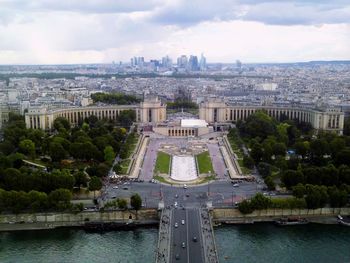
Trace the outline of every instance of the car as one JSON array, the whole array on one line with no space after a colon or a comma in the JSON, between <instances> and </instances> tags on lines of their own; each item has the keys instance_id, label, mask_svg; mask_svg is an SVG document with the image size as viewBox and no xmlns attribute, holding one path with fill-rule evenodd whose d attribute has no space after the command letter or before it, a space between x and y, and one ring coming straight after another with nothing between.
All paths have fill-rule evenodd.
<instances>
[{"instance_id":1,"label":"car","mask_svg":"<svg viewBox=\"0 0 350 263\"><path fill-rule=\"evenodd\" d=\"M182 242L182 248L185 248L186 246L185 242Z\"/></svg>"},{"instance_id":2,"label":"car","mask_svg":"<svg viewBox=\"0 0 350 263\"><path fill-rule=\"evenodd\" d=\"M180 259L180 255L178 254L176 254L175 257L176 260L179 260Z\"/></svg>"},{"instance_id":3,"label":"car","mask_svg":"<svg viewBox=\"0 0 350 263\"><path fill-rule=\"evenodd\" d=\"M186 195L186 197L189 197L190 196L188 192Z\"/></svg>"},{"instance_id":4,"label":"car","mask_svg":"<svg viewBox=\"0 0 350 263\"><path fill-rule=\"evenodd\" d=\"M113 189L118 189L120 187L116 186L113 186Z\"/></svg>"},{"instance_id":5,"label":"car","mask_svg":"<svg viewBox=\"0 0 350 263\"><path fill-rule=\"evenodd\" d=\"M175 194L175 198L178 198L178 194Z\"/></svg>"},{"instance_id":6,"label":"car","mask_svg":"<svg viewBox=\"0 0 350 263\"><path fill-rule=\"evenodd\" d=\"M181 224L184 225L185 224L185 220L181 220Z\"/></svg>"},{"instance_id":7,"label":"car","mask_svg":"<svg viewBox=\"0 0 350 263\"><path fill-rule=\"evenodd\" d=\"M197 242L197 237L195 235L193 238L193 242Z\"/></svg>"},{"instance_id":8,"label":"car","mask_svg":"<svg viewBox=\"0 0 350 263\"><path fill-rule=\"evenodd\" d=\"M124 185L123 190L128 190L129 189L126 185L125 187Z\"/></svg>"},{"instance_id":9,"label":"car","mask_svg":"<svg viewBox=\"0 0 350 263\"><path fill-rule=\"evenodd\" d=\"M233 187L239 187L239 185L240 184L237 183L233 184Z\"/></svg>"},{"instance_id":10,"label":"car","mask_svg":"<svg viewBox=\"0 0 350 263\"><path fill-rule=\"evenodd\" d=\"M174 206L177 207L178 206L178 202L174 202Z\"/></svg>"},{"instance_id":11,"label":"car","mask_svg":"<svg viewBox=\"0 0 350 263\"><path fill-rule=\"evenodd\" d=\"M184 189L187 189L187 185L185 183L183 186Z\"/></svg>"},{"instance_id":12,"label":"car","mask_svg":"<svg viewBox=\"0 0 350 263\"><path fill-rule=\"evenodd\" d=\"M174 226L176 229L178 227L178 223L176 222Z\"/></svg>"}]
</instances>

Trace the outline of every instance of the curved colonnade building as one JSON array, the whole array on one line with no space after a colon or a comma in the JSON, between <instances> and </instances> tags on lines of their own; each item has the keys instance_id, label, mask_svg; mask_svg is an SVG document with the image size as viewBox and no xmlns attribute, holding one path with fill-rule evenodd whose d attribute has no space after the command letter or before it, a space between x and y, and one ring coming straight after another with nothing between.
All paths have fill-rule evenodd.
<instances>
[{"instance_id":1,"label":"curved colonnade building","mask_svg":"<svg viewBox=\"0 0 350 263\"><path fill-rule=\"evenodd\" d=\"M300 122L309 122L313 128L317 130L331 131L342 135L344 124L344 112L342 112L340 108L329 108L321 110L317 109L286 106L257 106L235 105L230 105L222 100L214 99L210 99L201 103L199 107L199 118L205 120L210 124L216 124L231 123L240 120L245 120L252 114L258 110L263 110L270 116L277 119L284 117L290 119L296 119Z\"/></svg>"},{"instance_id":2,"label":"curved colonnade building","mask_svg":"<svg viewBox=\"0 0 350 263\"><path fill-rule=\"evenodd\" d=\"M342 134L344 123L344 113L338 108L330 108L322 110L309 108L273 106L252 106L230 105L223 100L215 99L209 99L199 104L199 118L205 120L208 124L218 126L232 123L241 120L245 120L252 114L258 110L263 110L270 116L278 119L283 116L289 119L296 119L302 122L309 122L315 130L319 130L330 131ZM136 116L136 122L147 124L147 123L158 124L164 123L166 119L166 106L157 98L152 98L144 101L137 105L111 105L78 107L72 107L61 109L54 109L50 110L45 107L31 108L25 115L25 119L27 128L52 130L54 120L58 117L65 117L73 125L77 125L79 121L93 115L100 119L106 118L115 120L122 110L135 110ZM179 127L179 132L173 127L168 127L169 131L162 131L163 135L174 136L191 136L199 134L191 130L190 132L182 132L183 128ZM191 129L191 127L186 127L186 130Z\"/></svg>"},{"instance_id":3,"label":"curved colonnade building","mask_svg":"<svg viewBox=\"0 0 350 263\"><path fill-rule=\"evenodd\" d=\"M77 107L73 107L54 109L48 109L45 107L30 108L25 115L26 128L41 129L48 130L53 129L54 120L59 117L64 117L73 125L77 125L80 121L93 115L100 119L108 118L109 119L116 120L122 110L134 110L136 114L136 121L140 123L158 123L166 120L166 105L162 104L158 98L152 98L144 101L137 105L109 105L95 106Z\"/></svg>"}]
</instances>

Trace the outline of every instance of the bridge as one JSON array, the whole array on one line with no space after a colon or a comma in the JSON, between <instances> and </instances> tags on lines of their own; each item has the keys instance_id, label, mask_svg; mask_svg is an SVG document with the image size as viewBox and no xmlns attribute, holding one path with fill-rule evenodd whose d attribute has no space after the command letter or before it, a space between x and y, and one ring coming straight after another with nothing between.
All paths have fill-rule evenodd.
<instances>
[{"instance_id":1,"label":"bridge","mask_svg":"<svg viewBox=\"0 0 350 263\"><path fill-rule=\"evenodd\" d=\"M156 260L157 263L171 263L175 262L184 263L219 263L215 242L213 230L208 209L190 208L165 208L162 212L160 222L159 232L158 249Z\"/></svg>"}]
</instances>

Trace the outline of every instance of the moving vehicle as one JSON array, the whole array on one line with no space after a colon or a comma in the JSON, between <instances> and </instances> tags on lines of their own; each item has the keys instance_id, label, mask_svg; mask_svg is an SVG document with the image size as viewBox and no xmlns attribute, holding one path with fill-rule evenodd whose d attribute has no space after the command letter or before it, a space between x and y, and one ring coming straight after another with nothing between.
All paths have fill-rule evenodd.
<instances>
[{"instance_id":1,"label":"moving vehicle","mask_svg":"<svg viewBox=\"0 0 350 263\"><path fill-rule=\"evenodd\" d=\"M240 184L237 183L233 184L233 187L239 187L239 185Z\"/></svg>"},{"instance_id":2,"label":"moving vehicle","mask_svg":"<svg viewBox=\"0 0 350 263\"><path fill-rule=\"evenodd\" d=\"M178 254L176 254L175 257L176 260L179 260L180 259L180 255Z\"/></svg>"},{"instance_id":3,"label":"moving vehicle","mask_svg":"<svg viewBox=\"0 0 350 263\"><path fill-rule=\"evenodd\" d=\"M118 189L120 187L116 186L113 186L113 189Z\"/></svg>"},{"instance_id":4,"label":"moving vehicle","mask_svg":"<svg viewBox=\"0 0 350 263\"><path fill-rule=\"evenodd\" d=\"M197 237L195 235L193 238L194 243L195 242L197 242Z\"/></svg>"},{"instance_id":5,"label":"moving vehicle","mask_svg":"<svg viewBox=\"0 0 350 263\"><path fill-rule=\"evenodd\" d=\"M176 229L178 227L178 223L176 222L174 226Z\"/></svg>"},{"instance_id":6,"label":"moving vehicle","mask_svg":"<svg viewBox=\"0 0 350 263\"><path fill-rule=\"evenodd\" d=\"M187 185L185 183L183 186L184 189L187 189Z\"/></svg>"},{"instance_id":7,"label":"moving vehicle","mask_svg":"<svg viewBox=\"0 0 350 263\"><path fill-rule=\"evenodd\" d=\"M185 242L182 242L182 248L185 248L186 246Z\"/></svg>"},{"instance_id":8,"label":"moving vehicle","mask_svg":"<svg viewBox=\"0 0 350 263\"><path fill-rule=\"evenodd\" d=\"M184 225L185 224L185 220L181 220L181 224Z\"/></svg>"}]
</instances>

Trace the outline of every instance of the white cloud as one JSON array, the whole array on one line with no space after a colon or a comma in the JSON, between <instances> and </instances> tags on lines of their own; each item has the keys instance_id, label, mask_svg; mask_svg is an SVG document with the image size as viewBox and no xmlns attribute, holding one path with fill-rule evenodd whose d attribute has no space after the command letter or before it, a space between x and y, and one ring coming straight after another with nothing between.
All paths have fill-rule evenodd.
<instances>
[{"instance_id":1,"label":"white cloud","mask_svg":"<svg viewBox=\"0 0 350 263\"><path fill-rule=\"evenodd\" d=\"M0 64L22 63L85 63L110 62L114 60L129 61L130 56L141 55L148 59L160 57L167 54L173 57L183 54L199 54L203 51L210 61L223 62L231 62L237 59L254 62L273 61L294 61L320 59L350 59L350 4L346 1L334 1L330 4L326 1L303 1L225 0L207 1L201 0L181 0L125 1L119 0L57 1L41 0L37 1L13 0L0 0Z\"/></svg>"}]
</instances>

